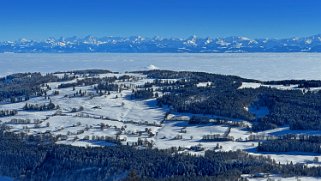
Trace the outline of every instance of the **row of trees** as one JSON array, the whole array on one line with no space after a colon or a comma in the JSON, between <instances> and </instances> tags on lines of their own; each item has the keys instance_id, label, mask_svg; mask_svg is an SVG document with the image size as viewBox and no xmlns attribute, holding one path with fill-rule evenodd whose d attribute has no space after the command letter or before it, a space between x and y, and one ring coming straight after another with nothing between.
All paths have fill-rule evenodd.
<instances>
[{"instance_id":1,"label":"row of trees","mask_svg":"<svg viewBox=\"0 0 321 181\"><path fill-rule=\"evenodd\" d=\"M45 111L50 110L59 109L59 107L60 106L56 105L50 101L48 104L32 104L26 103L24 107L23 108L24 110L29 111Z\"/></svg>"},{"instance_id":2,"label":"row of trees","mask_svg":"<svg viewBox=\"0 0 321 181\"><path fill-rule=\"evenodd\" d=\"M138 99L148 99L152 98L157 97L159 96L157 92L155 94L152 88L147 88L143 89L133 90L133 97L137 98Z\"/></svg>"},{"instance_id":3,"label":"row of trees","mask_svg":"<svg viewBox=\"0 0 321 181\"><path fill-rule=\"evenodd\" d=\"M306 88L308 89L316 87L321 87L321 81L319 80L284 80L282 81L269 81L265 82L265 84L272 85L282 85L286 86L293 85L299 85L296 87L301 88Z\"/></svg>"},{"instance_id":4,"label":"row of trees","mask_svg":"<svg viewBox=\"0 0 321 181\"><path fill-rule=\"evenodd\" d=\"M67 83L63 83L58 85L58 89L65 88L67 88L79 86L88 86L100 83L102 80L101 78L95 77L87 77L83 79L77 79L77 81L75 82Z\"/></svg>"},{"instance_id":5,"label":"row of trees","mask_svg":"<svg viewBox=\"0 0 321 181\"><path fill-rule=\"evenodd\" d=\"M16 110L0 110L0 117L13 116L17 114L19 112Z\"/></svg>"},{"instance_id":6,"label":"row of trees","mask_svg":"<svg viewBox=\"0 0 321 181\"><path fill-rule=\"evenodd\" d=\"M258 151L263 152L304 152L317 153L321 153L321 144L319 143L315 143L306 141L294 140L268 140L270 141L259 142L259 144L257 148Z\"/></svg>"},{"instance_id":7,"label":"row of trees","mask_svg":"<svg viewBox=\"0 0 321 181\"><path fill-rule=\"evenodd\" d=\"M295 151L302 152L321 153L321 136L313 135L302 135L286 134L288 135L284 135L276 137L276 136L266 139L266 141L260 142L257 148L258 151L267 152L293 152Z\"/></svg>"}]
</instances>

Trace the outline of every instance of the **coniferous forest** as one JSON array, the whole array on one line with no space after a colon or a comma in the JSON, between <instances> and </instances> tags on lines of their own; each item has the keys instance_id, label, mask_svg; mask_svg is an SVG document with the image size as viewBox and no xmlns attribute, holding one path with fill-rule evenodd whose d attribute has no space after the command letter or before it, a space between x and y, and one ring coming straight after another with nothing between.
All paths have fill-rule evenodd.
<instances>
[{"instance_id":1,"label":"coniferous forest","mask_svg":"<svg viewBox=\"0 0 321 181\"><path fill-rule=\"evenodd\" d=\"M65 145L57 145L52 143L52 138L46 135L30 136L5 132L3 127L0 131L0 175L6 175L21 180L93 180L112 180L116 179L121 180L207 180L236 180L240 179L241 174L269 173L280 174L287 176L321 176L321 170L316 167L307 168L300 164L280 164L266 157L251 156L241 151L220 152L210 151L206 151L205 155L201 157L183 154L178 154L177 149L160 150L154 149L144 149L140 150L127 146L117 146L98 148L84 148Z\"/></svg>"}]
</instances>

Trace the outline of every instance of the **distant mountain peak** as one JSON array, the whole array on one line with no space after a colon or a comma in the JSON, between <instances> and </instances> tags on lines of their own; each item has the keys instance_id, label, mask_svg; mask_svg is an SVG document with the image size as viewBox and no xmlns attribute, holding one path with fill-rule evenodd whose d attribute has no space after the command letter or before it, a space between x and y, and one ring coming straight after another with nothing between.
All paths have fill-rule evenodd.
<instances>
[{"instance_id":1,"label":"distant mountain peak","mask_svg":"<svg viewBox=\"0 0 321 181\"><path fill-rule=\"evenodd\" d=\"M8 41L0 42L0 52L9 52L26 53L30 52L34 53L41 52L59 53L92 52L100 52L135 53L139 52L143 53L164 52L172 53L185 52L198 53L229 52L321 52L321 34L305 37L294 37L281 39L269 38L261 38L253 39L243 36L232 36L224 38L220 38L206 37L204 38L193 35L187 38L166 38L158 36L150 38L141 36L119 37L107 36L101 37L97 37L90 35L80 38L76 36L68 37L58 37L60 38L50 37L43 41L36 41L23 38L16 41Z\"/></svg>"}]
</instances>

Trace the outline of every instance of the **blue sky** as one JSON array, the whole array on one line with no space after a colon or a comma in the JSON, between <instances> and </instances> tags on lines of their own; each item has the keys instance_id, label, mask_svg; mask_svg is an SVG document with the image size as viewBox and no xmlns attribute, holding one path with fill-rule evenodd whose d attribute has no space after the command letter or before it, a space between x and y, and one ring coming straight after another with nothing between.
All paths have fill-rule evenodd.
<instances>
[{"instance_id":1,"label":"blue sky","mask_svg":"<svg viewBox=\"0 0 321 181\"><path fill-rule=\"evenodd\" d=\"M0 0L0 40L13 40L24 37L31 39L41 40L51 36L57 37L64 36L84 36L88 35L101 36L128 36L132 35L172 37L187 37L194 34L203 37L209 36L214 37L225 37L234 35L245 36L252 38L258 38L271 37L280 38L296 36L306 36L321 33L321 0L315 0L206 0Z\"/></svg>"}]
</instances>

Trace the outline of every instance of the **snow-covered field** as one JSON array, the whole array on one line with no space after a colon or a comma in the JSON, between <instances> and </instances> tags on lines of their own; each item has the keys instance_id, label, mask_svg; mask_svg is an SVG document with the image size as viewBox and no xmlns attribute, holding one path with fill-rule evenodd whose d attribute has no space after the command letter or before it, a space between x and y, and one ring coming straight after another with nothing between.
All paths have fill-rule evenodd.
<instances>
[{"instance_id":1,"label":"snow-covered field","mask_svg":"<svg viewBox=\"0 0 321 181\"><path fill-rule=\"evenodd\" d=\"M250 176L246 175L242 176L245 178L246 178L250 181L319 181L321 178L311 177L282 177L274 175L268 176L258 177L254 178Z\"/></svg>"},{"instance_id":2,"label":"snow-covered field","mask_svg":"<svg viewBox=\"0 0 321 181\"><path fill-rule=\"evenodd\" d=\"M74 90L70 88L58 89L59 81L47 84L53 89L47 93L49 95L58 90L60 95L51 96L51 101L55 104L60 106L59 112L55 111L25 111L21 109L26 103L1 104L0 109L19 109L18 114L12 117L0 118L1 122L10 126L12 131L33 134L49 132L56 136L61 136L57 143L78 146L111 146L115 144L104 140L119 137L123 144L135 144L139 139L150 142L155 147L163 149L174 147L182 147L181 152L188 152L199 155L203 155L204 151L192 151L188 148L194 146L199 146L205 149L216 149L224 151L241 149L255 155L261 155L254 150L257 145L256 141L236 141L206 142L201 140L204 135L224 134L228 127L223 125L208 124L204 125L190 125L185 121L191 118L193 114L182 114L168 115L165 122L164 120L167 108L157 108L155 99L141 100L129 99L132 90L124 90L120 93L112 91L110 95L95 96L71 97L75 92L80 90L95 94L94 86L77 86ZM203 71L221 74L237 75L243 77L264 80L299 79L321 79L321 60L321 54L303 53L281 54L270 54L257 53L253 54L0 54L0 75L5 75L16 72L49 72L80 69L96 68L122 72L128 71L161 68L160 69ZM310 166L321 166L313 161L317 156L321 161L321 156L316 154L302 154L298 153L274 154L262 154L282 163L304 163ZM312 134L321 135L321 131L292 131L285 127L258 133L259 134L280 135L289 133L298 134ZM246 140L251 134L240 127L232 127L229 134L236 140ZM142 85L146 82L153 81L138 74L128 74L142 78L134 82L127 82L128 85ZM48 103L48 99L40 97L30 99L27 103ZM9 123L13 118L31 120L30 124L21 124ZM244 82L240 88L256 88L260 86L267 86L256 83L248 83ZM264 114L269 111L264 109L256 110L244 108L257 114ZM279 89L293 89L296 85L290 86L273 86ZM211 82L201 82L196 86L203 87L211 84ZM82 111L72 112L71 109L83 107ZM219 118L214 115L204 115L214 119ZM105 74L98 77L114 76L114 74ZM36 128L35 120L41 120ZM287 178L284 180L290 180L296 178ZM242 121L233 119L229 121ZM116 74L116 76L127 74ZM280 179L275 176L275 180Z\"/></svg>"},{"instance_id":3,"label":"snow-covered field","mask_svg":"<svg viewBox=\"0 0 321 181\"><path fill-rule=\"evenodd\" d=\"M153 53L143 54L125 54L95 53L55 54L21 54L5 53L0 55L0 76L12 73L21 72L49 72L67 70L97 68L103 69L103 68L121 72L128 71L159 68L162 69L177 70L202 71L220 74L237 75L246 78L250 78L262 80L300 79L321 79L321 54L317 53L235 53L195 54L190 54L186 53L182 54L170 54L166 53L158 54Z\"/></svg>"},{"instance_id":4,"label":"snow-covered field","mask_svg":"<svg viewBox=\"0 0 321 181\"><path fill-rule=\"evenodd\" d=\"M238 119L233 119L211 115L201 115L171 112L171 114L165 115L169 108L165 107L161 108L157 106L155 98L146 100L130 98L132 93L132 89L125 89L120 92L116 91L112 91L108 94L98 95L94 89L94 85L90 86L79 86L67 88L58 88L59 84L64 83L77 82L74 80L65 82L52 82L47 85L52 89L47 92L50 97L51 102L59 106L59 110L41 111L27 111L22 109L26 102L14 103L1 103L0 109L5 110L9 110L14 109L18 110L18 114L14 116L0 118L0 121L10 127L10 131L17 132L23 132L35 135L41 133L50 133L55 136L59 137L57 144L68 144L76 146L111 146L116 144L107 140L114 139L121 140L121 144L126 144L130 145L137 144L139 140L150 143L154 147L165 149L173 147L180 147L180 152L187 152L198 155L202 155L206 149L216 149L220 151L238 150L238 149L247 151L251 154L258 155L262 154L255 151L258 141L247 141L252 134L265 135L280 135L289 133L300 134L314 134L321 135L320 131L292 131L285 127L258 133L251 133L247 131L242 127L232 127L227 124L214 124L216 119L226 119L230 122L242 122L244 126L252 124ZM305 163L311 166L320 164L312 161L317 157L321 160L321 156L316 154L287 153L281 154L273 154L269 153L262 155L269 156L278 162L285 163ZM117 74L101 74L96 76L101 78L105 77L125 75L129 75L137 77L131 81L116 81L117 84L126 85L141 85L152 80L140 74L125 73ZM234 137L232 141L206 141L202 140L203 136L210 135L223 135L230 128L228 136ZM198 116L205 117L210 119L210 123L198 125L188 124L188 120L194 116ZM34 104L48 104L49 100L45 97L38 97L28 100L27 103ZM263 115L269 112L265 109L246 108L247 110L259 115ZM254 88L262 85L254 84L244 83L240 88L250 87ZM12 121L12 119L28 120L28 123L17 123ZM88 93L84 96L74 96L74 93L80 91ZM196 86L205 86L211 82L201 82ZM205 150L191 150L191 147L200 147ZM58 95L52 94L56 91L60 91ZM42 89L47 89L46 85ZM71 111L74 109L78 111Z\"/></svg>"}]
</instances>

